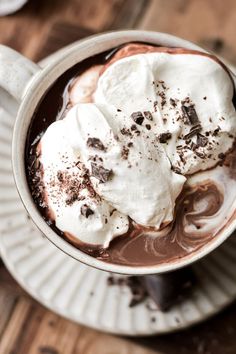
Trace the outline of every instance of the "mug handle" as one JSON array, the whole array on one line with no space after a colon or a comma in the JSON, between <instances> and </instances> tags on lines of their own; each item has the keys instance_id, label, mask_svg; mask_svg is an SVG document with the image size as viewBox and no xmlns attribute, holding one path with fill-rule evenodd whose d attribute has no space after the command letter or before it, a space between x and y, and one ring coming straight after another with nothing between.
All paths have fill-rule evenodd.
<instances>
[{"instance_id":1,"label":"mug handle","mask_svg":"<svg viewBox=\"0 0 236 354\"><path fill-rule=\"evenodd\" d=\"M12 96L19 103L20 103L26 91L28 85L34 75L41 70L39 66L16 51L4 45L0 45L0 87Z\"/></svg>"}]
</instances>

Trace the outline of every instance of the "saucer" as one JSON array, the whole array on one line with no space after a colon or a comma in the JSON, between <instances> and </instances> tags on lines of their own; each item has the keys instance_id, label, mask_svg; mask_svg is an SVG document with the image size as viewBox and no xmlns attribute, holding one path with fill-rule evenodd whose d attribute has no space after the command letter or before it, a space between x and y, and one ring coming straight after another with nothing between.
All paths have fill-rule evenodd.
<instances>
[{"instance_id":1,"label":"saucer","mask_svg":"<svg viewBox=\"0 0 236 354\"><path fill-rule=\"evenodd\" d=\"M129 307L131 296L130 290L127 286L108 285L108 278L110 274L90 267L76 261L58 249L46 239L31 221L24 208L17 192L12 174L11 159L11 142L12 132L15 116L7 113L4 109L0 107L0 254L7 268L19 284L35 299L54 312L78 323L95 329L117 334L135 336L167 333L186 328L202 321L217 313L232 302L236 297L236 239L233 234L223 245L193 266L197 279L197 283L188 298L164 313L158 310L150 298L135 307ZM16 104L12 102L12 108Z\"/></svg>"}]
</instances>

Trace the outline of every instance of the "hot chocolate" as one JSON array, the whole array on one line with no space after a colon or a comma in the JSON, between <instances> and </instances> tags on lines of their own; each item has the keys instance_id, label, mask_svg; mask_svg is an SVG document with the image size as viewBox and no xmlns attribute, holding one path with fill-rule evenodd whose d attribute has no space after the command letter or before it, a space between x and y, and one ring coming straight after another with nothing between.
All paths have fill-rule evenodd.
<instances>
[{"instance_id":1,"label":"hot chocolate","mask_svg":"<svg viewBox=\"0 0 236 354\"><path fill-rule=\"evenodd\" d=\"M107 262L136 266L151 265L174 261L182 257L187 257L215 238L234 213L236 192L234 144L236 133L236 114L234 104L234 85L230 74L224 65L214 56L201 52L179 48L158 47L140 43L131 43L110 51L94 56L76 65L61 76L44 96L35 113L29 130L25 153L28 182L34 199L44 218L58 234L83 251Z\"/></svg>"}]
</instances>

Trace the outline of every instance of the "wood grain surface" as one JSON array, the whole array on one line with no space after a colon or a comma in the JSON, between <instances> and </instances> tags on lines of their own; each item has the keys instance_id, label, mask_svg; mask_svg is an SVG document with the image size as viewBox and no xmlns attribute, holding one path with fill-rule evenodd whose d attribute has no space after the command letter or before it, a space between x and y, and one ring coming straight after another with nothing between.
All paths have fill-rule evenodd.
<instances>
[{"instance_id":1,"label":"wood grain surface","mask_svg":"<svg viewBox=\"0 0 236 354\"><path fill-rule=\"evenodd\" d=\"M186 38L214 51L236 64L236 42L235 38L236 6L236 0L93 0L31 0L26 6L14 15L0 18L0 43L8 45L14 48L30 58L37 61L65 45L91 34L112 29L131 28L150 29L174 34ZM158 337L131 339L116 337L101 333L66 320L54 314L41 306L28 296L17 284L0 262L0 354L119 354L177 353L182 354L196 353L203 354L236 354L236 304L231 306L219 315L205 323L180 333Z\"/></svg>"}]
</instances>

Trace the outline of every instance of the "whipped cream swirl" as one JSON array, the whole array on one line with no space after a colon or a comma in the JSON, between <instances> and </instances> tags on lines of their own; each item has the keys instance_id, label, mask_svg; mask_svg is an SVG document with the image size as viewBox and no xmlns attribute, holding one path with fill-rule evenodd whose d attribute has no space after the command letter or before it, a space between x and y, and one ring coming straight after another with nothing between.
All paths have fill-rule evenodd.
<instances>
[{"instance_id":1,"label":"whipped cream swirl","mask_svg":"<svg viewBox=\"0 0 236 354\"><path fill-rule=\"evenodd\" d=\"M236 132L236 118L235 109L232 101L234 90L232 80L229 74L216 59L203 53L190 54L192 53L178 54L178 50L172 54L163 52L136 55L120 59L108 67L99 80L95 95L95 102L115 105L128 115L135 111L151 111L153 118L151 124L153 132L158 135L168 132L170 137L163 146L173 166L183 175L190 174L213 167L219 159L219 154L225 153L231 148Z\"/></svg>"},{"instance_id":2,"label":"whipped cream swirl","mask_svg":"<svg viewBox=\"0 0 236 354\"><path fill-rule=\"evenodd\" d=\"M120 59L107 66L101 75L101 66L94 67L84 73L74 84L70 94L71 107L63 120L53 122L40 140L40 161L42 165L45 201L50 211L50 218L55 221L55 225L74 242L80 242L107 247L113 238L128 232L130 224L140 225L148 231L158 231L173 221L176 201L189 175L215 166L231 148L236 134L236 114L232 101L234 90L230 76L221 64L208 55L197 53L178 53L177 48L175 53L158 52L154 53L138 54Z\"/></svg>"}]
</instances>

